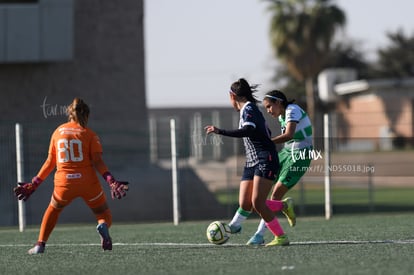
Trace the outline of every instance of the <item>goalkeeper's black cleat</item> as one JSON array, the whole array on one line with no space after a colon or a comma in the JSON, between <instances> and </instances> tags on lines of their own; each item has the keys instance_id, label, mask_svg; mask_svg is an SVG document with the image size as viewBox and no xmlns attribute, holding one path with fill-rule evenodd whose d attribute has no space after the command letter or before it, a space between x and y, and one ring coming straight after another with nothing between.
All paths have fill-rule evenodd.
<instances>
[{"instance_id":1,"label":"goalkeeper's black cleat","mask_svg":"<svg viewBox=\"0 0 414 275\"><path fill-rule=\"evenodd\" d=\"M102 223L98 225L96 229L99 234L101 238L101 245L103 250L112 250L112 242L111 238L109 234L108 227L106 223Z\"/></svg>"},{"instance_id":2,"label":"goalkeeper's black cleat","mask_svg":"<svg viewBox=\"0 0 414 275\"><path fill-rule=\"evenodd\" d=\"M45 242L37 242L34 247L29 250L28 249L28 254L30 254L31 255L44 253L45 249Z\"/></svg>"}]
</instances>

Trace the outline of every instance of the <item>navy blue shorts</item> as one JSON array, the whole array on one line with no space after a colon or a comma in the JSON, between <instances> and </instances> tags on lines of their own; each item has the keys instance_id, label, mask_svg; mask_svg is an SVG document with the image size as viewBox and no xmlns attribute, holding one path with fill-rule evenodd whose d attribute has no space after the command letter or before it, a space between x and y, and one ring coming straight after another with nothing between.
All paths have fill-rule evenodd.
<instances>
[{"instance_id":1,"label":"navy blue shorts","mask_svg":"<svg viewBox=\"0 0 414 275\"><path fill-rule=\"evenodd\" d=\"M257 176L274 181L279 172L280 167L279 165L279 161L277 153L262 152L258 154L259 159L259 163L252 167L244 167L244 168L241 180L253 180L254 176Z\"/></svg>"}]
</instances>

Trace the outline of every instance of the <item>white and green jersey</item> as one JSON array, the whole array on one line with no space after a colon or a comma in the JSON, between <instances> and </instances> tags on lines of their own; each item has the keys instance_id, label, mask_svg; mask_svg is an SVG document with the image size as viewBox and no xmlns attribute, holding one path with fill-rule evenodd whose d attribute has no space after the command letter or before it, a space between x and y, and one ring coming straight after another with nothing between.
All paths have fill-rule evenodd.
<instances>
[{"instance_id":1,"label":"white and green jersey","mask_svg":"<svg viewBox=\"0 0 414 275\"><path fill-rule=\"evenodd\" d=\"M292 149L301 149L308 148L312 146L312 126L309 117L305 111L300 107L296 104L289 104L285 111L285 116L279 115L279 121L281 125L281 130L283 134L286 129L286 124L289 122L295 122L297 123L295 132L292 140L285 142L285 148Z\"/></svg>"}]
</instances>

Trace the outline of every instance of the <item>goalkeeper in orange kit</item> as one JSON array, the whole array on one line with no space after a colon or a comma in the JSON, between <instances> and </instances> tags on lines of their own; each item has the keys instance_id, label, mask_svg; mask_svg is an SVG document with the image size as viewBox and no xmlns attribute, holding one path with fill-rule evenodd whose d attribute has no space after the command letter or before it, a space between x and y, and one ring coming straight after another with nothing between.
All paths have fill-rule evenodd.
<instances>
[{"instance_id":1,"label":"goalkeeper in orange kit","mask_svg":"<svg viewBox=\"0 0 414 275\"><path fill-rule=\"evenodd\" d=\"M111 175L102 158L102 147L98 137L91 129L87 128L87 124L89 116L89 106L81 99L75 98L67 110L69 122L61 125L53 132L50 142L48 157L38 173L30 183L20 183L14 189L15 194L19 200L26 201L37 188L55 168L54 188L50 203L43 216L37 243L27 253L32 254L43 253L48 239L57 222L58 218L64 207L68 205L77 197L81 197L93 212L98 222L97 230L101 238L102 250L112 250L112 241L108 230L112 222L112 216L107 204L106 197L95 171L96 169L110 186L112 198L120 199L125 196L128 189L127 182L119 182Z\"/></svg>"}]
</instances>

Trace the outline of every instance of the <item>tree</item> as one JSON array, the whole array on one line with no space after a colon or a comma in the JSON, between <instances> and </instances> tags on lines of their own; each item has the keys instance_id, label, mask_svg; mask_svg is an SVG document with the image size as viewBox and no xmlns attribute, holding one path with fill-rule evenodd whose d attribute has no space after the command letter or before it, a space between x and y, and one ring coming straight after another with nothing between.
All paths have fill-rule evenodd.
<instances>
[{"instance_id":1,"label":"tree","mask_svg":"<svg viewBox=\"0 0 414 275\"><path fill-rule=\"evenodd\" d=\"M397 32L393 33L387 33L387 36L392 44L384 48L378 50L378 60L375 71L377 77L414 77L414 36L410 37L405 36L402 30L398 30Z\"/></svg>"},{"instance_id":2,"label":"tree","mask_svg":"<svg viewBox=\"0 0 414 275\"><path fill-rule=\"evenodd\" d=\"M329 68L354 68L358 73L358 78L371 78L374 74L372 66L364 58L364 54L355 43L348 41L346 43L340 42L333 43L331 50L328 55L322 69ZM293 77L286 68L286 67L279 64L275 69L276 73L272 80L280 84L282 90L286 92L289 96L289 98L298 100L302 106L307 103L305 95L306 93L304 85Z\"/></svg>"},{"instance_id":3,"label":"tree","mask_svg":"<svg viewBox=\"0 0 414 275\"><path fill-rule=\"evenodd\" d=\"M315 103L316 96L314 90L314 80L318 74L323 68L329 55L331 49L331 45L337 28L344 26L346 19L344 12L329 0L266 0L271 3L268 10L272 13L270 29L270 40L276 56L279 59L285 64L290 74L299 82L305 83L307 107L307 109L316 129L315 118Z\"/></svg>"},{"instance_id":4,"label":"tree","mask_svg":"<svg viewBox=\"0 0 414 275\"><path fill-rule=\"evenodd\" d=\"M325 63L324 68L352 68L356 70L358 74L358 78L371 78L373 74L373 70L372 66L368 61L364 59L364 53L358 49L357 45L351 42L345 42L347 43L340 42L342 43L334 43L332 48L328 56L326 64Z\"/></svg>"}]
</instances>

